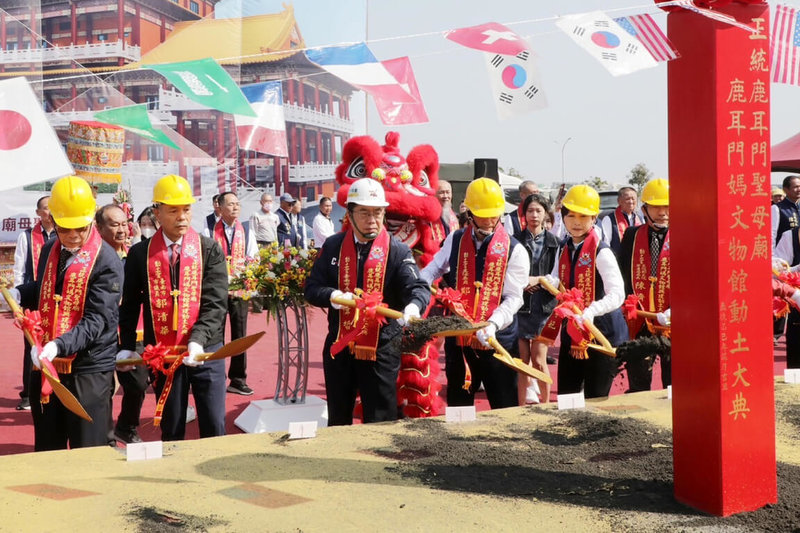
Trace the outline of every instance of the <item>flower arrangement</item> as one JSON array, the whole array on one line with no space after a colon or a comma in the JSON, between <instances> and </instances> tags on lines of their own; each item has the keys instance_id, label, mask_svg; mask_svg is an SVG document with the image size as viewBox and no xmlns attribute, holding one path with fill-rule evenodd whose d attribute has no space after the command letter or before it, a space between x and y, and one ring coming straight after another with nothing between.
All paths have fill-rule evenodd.
<instances>
[{"instance_id":1,"label":"flower arrangement","mask_svg":"<svg viewBox=\"0 0 800 533\"><path fill-rule=\"evenodd\" d=\"M228 292L233 296L248 299L258 296L262 298L264 310L275 317L280 306L289 304L304 305L304 289L305 281L310 273L317 251L313 249L307 250L294 247L285 248L274 243L261 249L257 259L248 259L231 265L231 279Z\"/></svg>"}]
</instances>

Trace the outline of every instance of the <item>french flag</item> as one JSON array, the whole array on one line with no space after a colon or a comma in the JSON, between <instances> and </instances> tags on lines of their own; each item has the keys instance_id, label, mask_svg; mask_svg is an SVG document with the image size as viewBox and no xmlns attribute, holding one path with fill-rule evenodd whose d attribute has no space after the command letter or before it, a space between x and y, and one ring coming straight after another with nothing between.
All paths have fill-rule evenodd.
<instances>
[{"instance_id":1,"label":"french flag","mask_svg":"<svg viewBox=\"0 0 800 533\"><path fill-rule=\"evenodd\" d=\"M313 63L335 76L377 98L397 103L416 103L417 99L413 96L400 85L397 80L375 57L364 42L349 46L331 47L309 50L305 52L306 57Z\"/></svg>"},{"instance_id":2,"label":"french flag","mask_svg":"<svg viewBox=\"0 0 800 533\"><path fill-rule=\"evenodd\" d=\"M240 148L280 157L288 157L287 139L283 109L281 82L277 81L272 81L242 86L241 91L247 99L257 116L251 117L240 115L234 115L234 119Z\"/></svg>"}]
</instances>

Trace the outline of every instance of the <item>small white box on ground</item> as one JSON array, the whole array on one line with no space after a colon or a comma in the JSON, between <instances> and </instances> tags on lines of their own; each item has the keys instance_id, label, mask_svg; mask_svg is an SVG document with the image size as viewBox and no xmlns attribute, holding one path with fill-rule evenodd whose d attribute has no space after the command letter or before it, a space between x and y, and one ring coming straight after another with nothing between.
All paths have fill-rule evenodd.
<instances>
[{"instance_id":1,"label":"small white box on ground","mask_svg":"<svg viewBox=\"0 0 800 533\"><path fill-rule=\"evenodd\" d=\"M672 399L672 389L671 385L668 385L667 388L667 399L670 400Z\"/></svg>"},{"instance_id":2,"label":"small white box on ground","mask_svg":"<svg viewBox=\"0 0 800 533\"><path fill-rule=\"evenodd\" d=\"M559 394L557 397L557 405L559 410L574 409L578 409L585 408L585 398L583 392L577 392L579 393L563 394Z\"/></svg>"},{"instance_id":3,"label":"small white box on ground","mask_svg":"<svg viewBox=\"0 0 800 533\"><path fill-rule=\"evenodd\" d=\"M304 422L289 422L289 440L298 439L303 439L316 437L317 425L317 421L308 421Z\"/></svg>"},{"instance_id":4,"label":"small white box on ground","mask_svg":"<svg viewBox=\"0 0 800 533\"><path fill-rule=\"evenodd\" d=\"M476 419L476 411L474 406L464 406L450 407L446 407L445 421L449 423L452 422L457 423L475 421Z\"/></svg>"},{"instance_id":5,"label":"small white box on ground","mask_svg":"<svg viewBox=\"0 0 800 533\"><path fill-rule=\"evenodd\" d=\"M133 461L153 459L158 459L163 457L163 441L153 441L151 442L131 443L126 445L126 455L127 461Z\"/></svg>"},{"instance_id":6,"label":"small white box on ground","mask_svg":"<svg viewBox=\"0 0 800 533\"><path fill-rule=\"evenodd\" d=\"M784 369L784 381L787 383L796 384L800 383L800 369Z\"/></svg>"},{"instance_id":7,"label":"small white box on ground","mask_svg":"<svg viewBox=\"0 0 800 533\"><path fill-rule=\"evenodd\" d=\"M327 403L321 398L308 395L303 403L295 403L281 404L271 399L252 401L239 416L235 419L234 424L243 431L247 433L285 432L289 430L290 423L316 421L319 428L327 427L328 418Z\"/></svg>"}]
</instances>

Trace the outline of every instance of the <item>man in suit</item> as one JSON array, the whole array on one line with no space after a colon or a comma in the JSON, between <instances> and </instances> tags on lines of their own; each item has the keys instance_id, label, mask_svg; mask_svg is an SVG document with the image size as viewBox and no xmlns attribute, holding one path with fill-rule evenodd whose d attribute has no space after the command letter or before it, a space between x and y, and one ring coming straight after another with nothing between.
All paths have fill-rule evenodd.
<instances>
[{"instance_id":1,"label":"man in suit","mask_svg":"<svg viewBox=\"0 0 800 533\"><path fill-rule=\"evenodd\" d=\"M112 248L103 241L93 224L96 206L90 185L80 177L69 176L60 179L53 185L49 206L57 237L46 243L42 250L35 281L18 286L18 293L23 307L40 310L43 337L41 350L34 346L31 350L32 363L37 371L32 372L29 386L35 438L35 450L40 451L106 445L111 428L111 413L118 320L118 311L122 282L122 265ZM47 399L41 398L42 386L41 364L52 364L58 372L61 383L76 397L94 422L88 422L70 412L54 394Z\"/></svg>"},{"instance_id":2,"label":"man in suit","mask_svg":"<svg viewBox=\"0 0 800 533\"><path fill-rule=\"evenodd\" d=\"M55 237L54 224L50 215L49 206L49 196L43 196L36 203L36 214L40 219L33 227L21 232L18 238L14 256L14 286L34 281L41 252L44 244ZM30 355L31 345L23 335L24 345L22 387L20 394L20 400L15 409L20 410L30 410L30 406L28 386L32 365Z\"/></svg>"},{"instance_id":3,"label":"man in suit","mask_svg":"<svg viewBox=\"0 0 800 533\"><path fill-rule=\"evenodd\" d=\"M220 217L212 232L203 232L205 236L213 239L220 245L226 258L229 276L235 276L245 268L246 260L258 258L258 248L254 233L250 229L249 221L242 222L238 220L240 213L240 204L235 192L224 192L219 195L218 200L220 211ZM246 336L248 302L241 298L228 296L227 301L228 314L230 318L230 341ZM246 352L231 357L228 375L231 384L227 387L227 392L243 395L252 395L253 391L246 383Z\"/></svg>"},{"instance_id":4,"label":"man in suit","mask_svg":"<svg viewBox=\"0 0 800 533\"><path fill-rule=\"evenodd\" d=\"M217 194L212 197L213 212L206 216L206 227L208 228L209 232L213 232L213 229L220 217L220 209L218 200L220 195Z\"/></svg>"},{"instance_id":5,"label":"man in suit","mask_svg":"<svg viewBox=\"0 0 800 533\"><path fill-rule=\"evenodd\" d=\"M277 212L279 222L277 229L277 239L279 246L283 246L288 242L288 246L303 247L302 234L299 230L299 224L298 215L293 212L297 200L288 193L283 193L280 198L280 207Z\"/></svg>"},{"instance_id":6,"label":"man in suit","mask_svg":"<svg viewBox=\"0 0 800 533\"><path fill-rule=\"evenodd\" d=\"M173 353L183 357L182 363L169 379L162 372L156 377L155 388L159 397L169 384L171 389L163 405L163 413L156 412L162 431L162 441L184 439L189 388L193 391L201 437L225 435L225 360L205 361L197 359L200 354L217 350L222 345L228 286L228 278L224 253L214 240L201 236L191 228L192 205L195 201L187 181L178 175L166 175L157 182L153 191L154 213L160 225L158 232L149 240L135 245L130 249L125 266L125 278L120 316L120 350L117 354L117 360L135 359L136 329L140 311L144 311L144 344L165 346Z\"/></svg>"}]
</instances>

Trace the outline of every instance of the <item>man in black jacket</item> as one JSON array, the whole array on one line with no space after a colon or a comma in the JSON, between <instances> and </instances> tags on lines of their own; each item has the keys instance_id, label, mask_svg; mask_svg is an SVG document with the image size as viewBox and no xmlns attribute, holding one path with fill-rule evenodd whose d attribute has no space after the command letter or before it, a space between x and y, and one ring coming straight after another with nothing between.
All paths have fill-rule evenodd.
<instances>
[{"instance_id":1,"label":"man in black jacket","mask_svg":"<svg viewBox=\"0 0 800 533\"><path fill-rule=\"evenodd\" d=\"M96 205L90 185L81 178L69 176L57 181L53 186L49 205L58 238L50 241L43 248L38 266L36 280L18 287L20 300L24 307L40 309L44 336L41 351L35 346L31 351L32 363L38 371L46 359L54 363L62 384L70 390L94 421L89 423L68 411L56 396L51 395L47 403L41 402L42 376L40 372L32 372L30 383L30 397L34 426L36 451L107 445L110 428L118 317L118 306L122 282L122 266L114 250L103 241L93 224Z\"/></svg>"},{"instance_id":2,"label":"man in black jacket","mask_svg":"<svg viewBox=\"0 0 800 533\"><path fill-rule=\"evenodd\" d=\"M400 364L399 346L389 341L401 334L401 325L420 316L420 310L426 308L431 294L427 286L421 279L413 257L408 247L391 237L383 226L386 204L383 189L378 182L367 177L352 183L348 195L348 217L353 225L346 231L333 235L325 241L305 287L305 297L313 305L330 309L328 313L329 332L323 348L323 364L326 386L329 425L352 425L354 403L357 391L361 395L364 422L395 420L397 416L397 394L396 385ZM352 299L360 288L366 293L376 295L392 309L404 311L402 321L390 320L384 325L368 318L366 309L357 313L352 309L333 302L334 298Z\"/></svg>"},{"instance_id":3,"label":"man in black jacket","mask_svg":"<svg viewBox=\"0 0 800 533\"><path fill-rule=\"evenodd\" d=\"M146 346L160 344L179 356L188 353L169 382L164 374L157 375L155 386L159 398L167 384L172 386L163 408L163 419L157 410L164 441L184 439L189 386L193 392L201 437L225 435L225 407L226 381L224 360L202 362L196 358L202 353L215 351L222 345L228 286L225 258L219 245L209 238L200 236L190 227L193 199L189 183L181 176L169 175L158 180L153 193L154 213L160 224L160 229L152 238L131 247L126 262L122 304L120 308L120 349L117 360L135 358L136 327L141 308L144 312L144 342Z\"/></svg>"}]
</instances>

